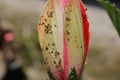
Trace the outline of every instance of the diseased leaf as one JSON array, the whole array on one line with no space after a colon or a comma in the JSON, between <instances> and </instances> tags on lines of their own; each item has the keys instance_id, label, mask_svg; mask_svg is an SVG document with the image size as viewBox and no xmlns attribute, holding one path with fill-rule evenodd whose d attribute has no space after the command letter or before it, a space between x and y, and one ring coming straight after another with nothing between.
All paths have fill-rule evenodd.
<instances>
[{"instance_id":1,"label":"diseased leaf","mask_svg":"<svg viewBox=\"0 0 120 80\"><path fill-rule=\"evenodd\" d=\"M110 1L108 0L97 0L103 7L107 12L111 19L120 37L120 11L116 6L115 4L110 3Z\"/></svg>"},{"instance_id":2,"label":"diseased leaf","mask_svg":"<svg viewBox=\"0 0 120 80\"><path fill-rule=\"evenodd\" d=\"M83 46L84 48L83 40L82 25L83 24L81 18L81 13L79 9L80 4L79 6L76 2L71 2L73 1L69 2L68 3L65 9L64 20L64 30L66 45L68 54L68 58L69 64L68 63L69 67L69 73L71 72L71 68L75 67L77 75L78 74L80 74L81 67L83 63L83 57L84 53L83 49L84 51Z\"/></svg>"},{"instance_id":3,"label":"diseased leaf","mask_svg":"<svg viewBox=\"0 0 120 80\"><path fill-rule=\"evenodd\" d=\"M52 74L55 76L56 74L58 80L59 77L60 79L61 77L62 70L61 67L61 63L62 59L61 61L62 53L62 34L63 36L62 31L63 31L62 28L62 20L61 20L62 18L60 6L61 5L57 3L53 0L48 0L48 2L45 8L45 9L42 14L40 18L39 26L38 28L39 38L41 46L44 59L44 62L47 68L48 68L52 71L50 72L55 74ZM56 77L55 78L56 80Z\"/></svg>"},{"instance_id":4,"label":"diseased leaf","mask_svg":"<svg viewBox=\"0 0 120 80\"><path fill-rule=\"evenodd\" d=\"M44 62L47 68L47 70L50 70L49 77L53 80L67 80L72 71L72 69L75 73L73 77L76 79L69 79L72 80L76 80L80 78L81 72L83 70L81 70L84 65L85 60L88 47L89 39L89 24L87 20L87 15L86 17L85 9L83 3L79 0L48 0L47 4L40 18L38 29L39 38L40 44L41 47L44 60ZM75 69L75 70L73 69L74 67ZM52 72L52 76L51 74Z\"/></svg>"}]
</instances>

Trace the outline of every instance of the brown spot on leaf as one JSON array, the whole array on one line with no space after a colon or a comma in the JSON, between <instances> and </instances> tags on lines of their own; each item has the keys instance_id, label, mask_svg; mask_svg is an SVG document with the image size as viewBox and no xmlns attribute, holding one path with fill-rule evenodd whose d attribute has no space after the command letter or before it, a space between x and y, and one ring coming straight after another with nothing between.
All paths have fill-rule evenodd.
<instances>
[{"instance_id":1,"label":"brown spot on leaf","mask_svg":"<svg viewBox=\"0 0 120 80\"><path fill-rule=\"evenodd\" d=\"M66 21L71 21L71 19L67 17L66 16Z\"/></svg>"},{"instance_id":2,"label":"brown spot on leaf","mask_svg":"<svg viewBox=\"0 0 120 80\"><path fill-rule=\"evenodd\" d=\"M53 25L56 27L57 27L57 25Z\"/></svg>"},{"instance_id":3,"label":"brown spot on leaf","mask_svg":"<svg viewBox=\"0 0 120 80\"><path fill-rule=\"evenodd\" d=\"M54 42L53 44L52 42L52 46L55 46Z\"/></svg>"},{"instance_id":4,"label":"brown spot on leaf","mask_svg":"<svg viewBox=\"0 0 120 80\"><path fill-rule=\"evenodd\" d=\"M68 31L66 31L67 35L70 35L70 32Z\"/></svg>"},{"instance_id":5,"label":"brown spot on leaf","mask_svg":"<svg viewBox=\"0 0 120 80\"><path fill-rule=\"evenodd\" d=\"M56 61L54 61L54 64L56 64Z\"/></svg>"},{"instance_id":6,"label":"brown spot on leaf","mask_svg":"<svg viewBox=\"0 0 120 80\"><path fill-rule=\"evenodd\" d=\"M48 47L46 47L46 52L48 49Z\"/></svg>"},{"instance_id":7,"label":"brown spot on leaf","mask_svg":"<svg viewBox=\"0 0 120 80\"><path fill-rule=\"evenodd\" d=\"M81 48L83 48L82 45Z\"/></svg>"}]
</instances>

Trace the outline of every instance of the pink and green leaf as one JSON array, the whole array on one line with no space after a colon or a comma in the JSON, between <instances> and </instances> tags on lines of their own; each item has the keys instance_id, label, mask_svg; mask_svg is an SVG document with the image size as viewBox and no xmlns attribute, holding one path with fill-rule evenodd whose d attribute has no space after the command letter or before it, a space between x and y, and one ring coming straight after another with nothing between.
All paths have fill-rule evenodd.
<instances>
[{"instance_id":1,"label":"pink and green leaf","mask_svg":"<svg viewBox=\"0 0 120 80\"><path fill-rule=\"evenodd\" d=\"M84 6L80 0L48 0L47 4L40 18L40 20L38 30L40 44L41 46L44 59L44 62L47 68L52 74L53 75L55 80L64 80L68 79L69 76L73 74L71 73L74 72L75 72L77 79L79 79L82 69L84 65L85 60L88 47L89 37L89 31L88 26L89 26L85 12ZM73 70L74 67L74 71Z\"/></svg>"}]
</instances>

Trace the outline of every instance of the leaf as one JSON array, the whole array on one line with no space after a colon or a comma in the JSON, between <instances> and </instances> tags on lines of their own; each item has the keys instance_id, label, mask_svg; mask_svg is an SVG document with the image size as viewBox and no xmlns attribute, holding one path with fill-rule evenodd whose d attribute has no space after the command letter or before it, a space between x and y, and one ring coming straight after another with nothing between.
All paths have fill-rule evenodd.
<instances>
[{"instance_id":1,"label":"leaf","mask_svg":"<svg viewBox=\"0 0 120 80\"><path fill-rule=\"evenodd\" d=\"M97 0L103 7L107 12L111 19L114 25L114 26L116 29L120 37L120 11L116 6L115 4L110 3L110 1L108 0Z\"/></svg>"},{"instance_id":2,"label":"leaf","mask_svg":"<svg viewBox=\"0 0 120 80\"><path fill-rule=\"evenodd\" d=\"M84 42L88 47L88 39L87 37L88 33L86 33L85 32L88 32L88 25L83 26L83 23L87 24L88 24L88 22L86 23L86 17L84 7L81 8L81 4L83 5L82 2L80 3L80 0L49 0L48 1L44 10L40 18L38 29L39 38L40 44L41 47L44 60L44 62L46 66L51 72L56 80L66 80L71 72L71 68L75 67L76 71L76 80L80 77L80 72L83 66L84 58L83 60L84 54L84 47L86 48L86 46L84 46ZM86 34L83 35L83 29L84 27L84 33ZM85 38L84 36L84 35L87 36ZM82 20L85 19L84 21ZM67 3L65 2L67 1ZM84 13L83 11L84 9ZM74 78L73 80L75 80Z\"/></svg>"},{"instance_id":3,"label":"leaf","mask_svg":"<svg viewBox=\"0 0 120 80\"><path fill-rule=\"evenodd\" d=\"M77 76L76 72L75 67L71 70L70 76L69 74L68 80L77 80Z\"/></svg>"},{"instance_id":4,"label":"leaf","mask_svg":"<svg viewBox=\"0 0 120 80\"><path fill-rule=\"evenodd\" d=\"M55 80L54 76L53 75L49 69L48 71L48 75L50 80Z\"/></svg>"},{"instance_id":5,"label":"leaf","mask_svg":"<svg viewBox=\"0 0 120 80\"><path fill-rule=\"evenodd\" d=\"M71 70L71 68L75 67L76 71L77 74L81 73L79 72L81 69L81 67L83 64L82 65L84 52L83 50L85 49L83 49L84 45L83 36L82 31L83 33L82 28L82 26L83 22L82 24L81 11L79 10L80 6L81 5L79 5L74 1L78 1L80 3L78 0L73 1L75 2L68 2L68 3L65 9L64 20L64 31L67 50L68 56L68 60L69 64L68 65L69 69L69 73L67 74L70 74ZM77 75L77 77L81 77L79 76Z\"/></svg>"},{"instance_id":6,"label":"leaf","mask_svg":"<svg viewBox=\"0 0 120 80\"><path fill-rule=\"evenodd\" d=\"M62 30L63 32L61 25L62 27L63 22L62 24L62 17L61 13L62 11L60 7L60 4L59 4L53 0L48 0L48 1L44 10L40 18L40 20L38 30L39 38L41 46L43 56L45 65L47 65L45 66L51 70L51 72L55 78L57 80L57 79L60 80L57 78L61 78L61 75L60 75L62 71L61 67L62 47Z\"/></svg>"}]
</instances>

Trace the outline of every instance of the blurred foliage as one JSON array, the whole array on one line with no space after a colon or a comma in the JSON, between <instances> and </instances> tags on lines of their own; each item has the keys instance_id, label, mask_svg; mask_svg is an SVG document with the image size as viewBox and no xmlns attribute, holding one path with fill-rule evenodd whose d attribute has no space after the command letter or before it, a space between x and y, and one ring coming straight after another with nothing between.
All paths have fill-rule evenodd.
<instances>
[{"instance_id":1,"label":"blurred foliage","mask_svg":"<svg viewBox=\"0 0 120 80\"><path fill-rule=\"evenodd\" d=\"M42 63L42 59L41 52L38 39L37 34L37 28L36 28L39 17L37 13L33 12L21 12L17 11L19 12L14 12L13 14L9 14L5 13L4 8L6 11L7 5L1 4L0 6L1 10L0 15L1 13L0 17L4 27L4 23L5 25L6 26L11 27L7 29L9 29L13 31L15 35L15 40L14 44L19 54L22 56L25 66L30 65L36 65L35 68L38 64L38 67L41 61Z\"/></svg>"},{"instance_id":2,"label":"blurred foliage","mask_svg":"<svg viewBox=\"0 0 120 80\"><path fill-rule=\"evenodd\" d=\"M110 1L108 0L97 0L103 7L107 12L111 19L120 37L120 11L116 6L115 4L110 3Z\"/></svg>"}]
</instances>

